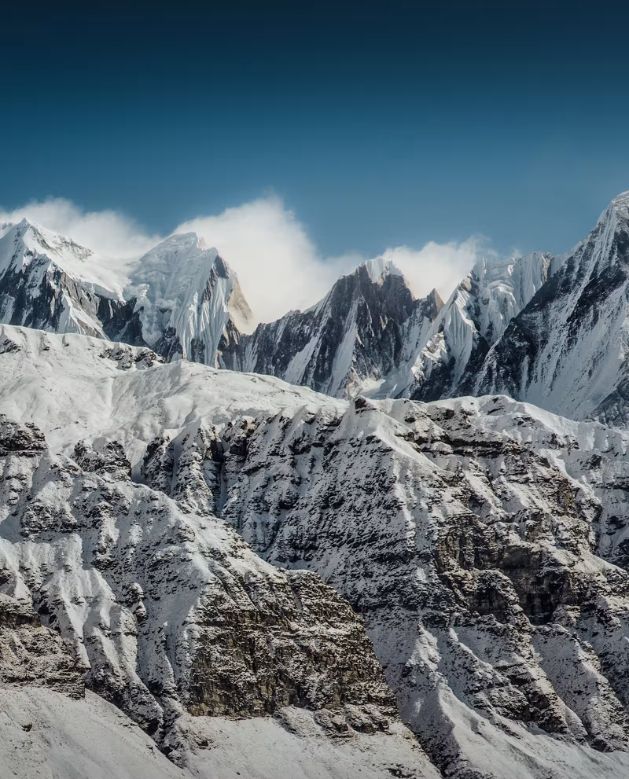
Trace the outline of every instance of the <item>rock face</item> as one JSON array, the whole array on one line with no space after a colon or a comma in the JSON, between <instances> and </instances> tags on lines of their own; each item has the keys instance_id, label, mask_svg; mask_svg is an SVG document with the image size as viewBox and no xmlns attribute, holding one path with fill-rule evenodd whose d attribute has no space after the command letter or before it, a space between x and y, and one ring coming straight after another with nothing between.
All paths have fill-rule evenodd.
<instances>
[{"instance_id":1,"label":"rock face","mask_svg":"<svg viewBox=\"0 0 629 779\"><path fill-rule=\"evenodd\" d=\"M402 275L391 262L379 259L363 264L353 273L338 280L324 299L307 311L293 311L273 323L259 325L251 336L245 336L234 348L223 351L223 364L228 368L277 376L291 383L304 385L333 396L344 397L355 395L358 391L379 388L401 363L409 340L422 339L443 304L434 290L426 299L415 300Z\"/></svg>"},{"instance_id":2,"label":"rock face","mask_svg":"<svg viewBox=\"0 0 629 779\"><path fill-rule=\"evenodd\" d=\"M440 770L451 776L537 776L549 771L560 777L568 763L583 777L599 759L590 750L627 753L629 735L626 637L629 630L629 575L626 566L627 467L622 459L629 445L627 436L597 425L571 424L500 397L422 406L407 400L381 405L359 400L340 416L306 413L291 417L281 414L258 424L228 427L219 440L208 434L174 440L162 462L161 484L187 484L190 495L206 494L206 510L217 510L267 559L275 564L318 571L361 613L403 714ZM536 754L535 740L545 732L544 757ZM145 469L156 477L155 450ZM462 723L483 722L479 730Z\"/></svg>"},{"instance_id":3,"label":"rock face","mask_svg":"<svg viewBox=\"0 0 629 779\"><path fill-rule=\"evenodd\" d=\"M423 403L406 400L336 400L265 377L249 376L187 363L144 365L141 360L116 361L102 354L103 342L78 336L45 336L7 326L3 335L15 346L0 356L0 412L29 415L44 428L51 452L37 433L14 425L4 440L21 442L15 472L28 474L25 483L4 479L8 517L0 526L10 574L1 590L38 607L43 593L58 628L85 636L78 646L89 666L88 684L135 714L175 758L186 753L186 734L207 732L184 719L193 714L274 714L290 728L292 708L307 709L326 737L370 732L393 738L394 722L386 687L348 603L360 614L400 713L442 775L456 777L617 777L629 772L629 689L626 678L629 617L627 433L593 422L572 422L502 396ZM59 578L81 582L88 566L90 606L60 596ZM50 375L66 377L78 391L51 393ZM51 543L71 570L51 564ZM416 772L432 770L419 751ZM13 388L16 374L27 388L19 395ZM81 548L81 566L72 564L73 548Z\"/></svg>"},{"instance_id":4,"label":"rock face","mask_svg":"<svg viewBox=\"0 0 629 779\"><path fill-rule=\"evenodd\" d=\"M85 669L87 685L126 711L168 750L174 722L184 707L195 714L242 716L270 715L288 705L342 713L345 705L356 708L355 719L374 729L384 727L396 710L362 626L348 606L314 574L305 572L282 573L260 562L235 534L211 516L184 515L171 500L147 487L133 484L120 464L119 448L110 446L101 451L98 472L52 458L38 429L14 424L2 417L0 421L0 449L2 477L0 536L2 590L19 603L33 605L43 622L67 639ZM7 606L1 601L3 630L24 624L34 631L34 614ZM77 459L91 465L83 444Z\"/></svg>"},{"instance_id":5,"label":"rock face","mask_svg":"<svg viewBox=\"0 0 629 779\"><path fill-rule=\"evenodd\" d=\"M85 688L83 677L83 670L71 649L57 633L43 626L38 615L29 604L18 601L4 594L0 594L0 686L10 686L14 687L31 686L45 687L75 698L83 697Z\"/></svg>"},{"instance_id":6,"label":"rock face","mask_svg":"<svg viewBox=\"0 0 629 779\"><path fill-rule=\"evenodd\" d=\"M234 610L234 594L214 595L205 605L199 618L198 650L193 663L189 687L188 710L194 714L247 717L274 714L288 705L317 711L319 722L347 730L346 714L357 730L375 731L388 725L387 716L395 717L395 706L392 695L383 683L381 671L362 627L349 606L336 597L317 575L303 572L289 572L284 581L259 582L251 577L244 582L244 590Z\"/></svg>"}]
</instances>

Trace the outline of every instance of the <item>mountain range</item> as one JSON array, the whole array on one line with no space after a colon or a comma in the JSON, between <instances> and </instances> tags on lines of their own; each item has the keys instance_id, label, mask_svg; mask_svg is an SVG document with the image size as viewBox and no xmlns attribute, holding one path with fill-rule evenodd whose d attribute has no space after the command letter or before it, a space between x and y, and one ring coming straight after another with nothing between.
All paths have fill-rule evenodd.
<instances>
[{"instance_id":1,"label":"mountain range","mask_svg":"<svg viewBox=\"0 0 629 779\"><path fill-rule=\"evenodd\" d=\"M193 233L171 236L140 258L118 262L26 221L0 226L0 766L17 777L216 777L346 779L357 777L504 779L619 777L629 774L629 465L627 334L629 239L629 193L615 197L585 240L561 257L543 253L479 261L444 303L435 291L418 300L394 264L375 258L338 280L318 305L257 325L229 263Z\"/></svg>"},{"instance_id":2,"label":"mountain range","mask_svg":"<svg viewBox=\"0 0 629 779\"><path fill-rule=\"evenodd\" d=\"M76 332L151 348L169 360L181 358L230 369L271 375L338 397L408 397L423 400L499 391L573 418L625 419L627 391L626 283L629 234L629 193L623 193L613 200L583 242L560 258L541 252L501 260L481 258L444 304L436 291L418 300L393 262L373 259L337 281L321 301L306 311L291 311L276 321L256 325L235 274L224 259L193 233L175 234L123 269L94 251L25 221L0 227L0 320L9 324L35 327L52 332Z\"/></svg>"}]
</instances>

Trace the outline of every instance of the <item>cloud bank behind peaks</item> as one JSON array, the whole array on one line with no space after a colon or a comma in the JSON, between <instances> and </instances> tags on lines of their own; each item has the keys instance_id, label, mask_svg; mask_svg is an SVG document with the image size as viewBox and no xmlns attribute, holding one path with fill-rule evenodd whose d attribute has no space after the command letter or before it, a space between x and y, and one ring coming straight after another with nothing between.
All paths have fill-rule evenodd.
<instances>
[{"instance_id":1,"label":"cloud bank behind peaks","mask_svg":"<svg viewBox=\"0 0 629 779\"><path fill-rule=\"evenodd\" d=\"M323 297L339 276L351 272L359 263L368 259L355 252L336 257L322 256L293 212L287 209L279 198L270 197L257 200L226 210L216 216L201 216L179 225L175 232L196 231L208 244L215 247L237 273L244 293L257 317L263 321L272 320L292 309L309 307ZM403 272L416 295L425 295L435 287L446 298L479 257L482 248L479 239L473 237L461 242L440 243L430 242L418 250L404 245L387 249L381 255L393 261Z\"/></svg>"},{"instance_id":2,"label":"cloud bank behind peaks","mask_svg":"<svg viewBox=\"0 0 629 779\"><path fill-rule=\"evenodd\" d=\"M216 215L198 216L179 225L171 232L197 232L209 246L216 247L220 254L237 273L244 293L256 317L262 321L272 320L292 309L309 307L324 296L339 276L350 272L366 258L355 252L336 257L324 257L317 249L304 227L278 197L265 197L230 208ZM132 261L136 260L165 236L150 234L130 218L114 210L85 211L67 199L55 198L30 203L13 210L0 210L0 222L15 222L25 217L94 250L102 262L123 276ZM478 258L481 248L478 238L470 238L460 243L429 243L418 249L402 246L386 249L381 255L393 261L407 277L415 294L424 296L435 286L445 298Z\"/></svg>"}]
</instances>

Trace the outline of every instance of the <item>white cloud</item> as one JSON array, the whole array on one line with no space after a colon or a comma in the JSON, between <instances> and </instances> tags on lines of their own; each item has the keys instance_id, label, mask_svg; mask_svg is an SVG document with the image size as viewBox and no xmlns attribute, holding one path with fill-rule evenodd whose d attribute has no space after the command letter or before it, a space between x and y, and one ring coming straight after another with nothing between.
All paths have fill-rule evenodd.
<instances>
[{"instance_id":1,"label":"white cloud","mask_svg":"<svg viewBox=\"0 0 629 779\"><path fill-rule=\"evenodd\" d=\"M105 210L92 212L84 211L66 198L51 198L41 201L32 201L21 207L10 211L0 210L0 222L15 222L25 218L44 227L72 238L76 242L94 250L100 255L110 258L128 258L140 256L159 240L159 236L148 234L133 220L113 210Z\"/></svg>"},{"instance_id":2,"label":"white cloud","mask_svg":"<svg viewBox=\"0 0 629 779\"><path fill-rule=\"evenodd\" d=\"M384 257L393 261L396 266L400 268L409 282L411 288L417 296L423 296L435 288L445 300L455 287L467 273L482 254L493 253L485 247L482 238L471 237L461 242L438 243L431 241L418 250L404 245L387 249L382 253Z\"/></svg>"},{"instance_id":3,"label":"white cloud","mask_svg":"<svg viewBox=\"0 0 629 779\"><path fill-rule=\"evenodd\" d=\"M334 258L322 256L295 215L276 197L265 197L224 211L216 215L199 216L179 225L173 232L197 231L209 245L216 247L222 256L238 274L244 293L255 315L262 321L274 319L291 309L307 307L317 302L341 274L349 272L365 258L354 252ZM0 221L17 221L24 217L67 236L84 245L124 267L128 259L139 257L162 238L157 235L151 235L134 221L116 211L108 210L92 212L83 211L69 200L56 198L30 203L11 211L0 210ZM381 254L396 264L407 277L416 295L425 295L435 286L445 299L478 257L482 248L480 241L473 237L459 243L428 243L418 249L402 245L387 249Z\"/></svg>"},{"instance_id":4,"label":"white cloud","mask_svg":"<svg viewBox=\"0 0 629 779\"><path fill-rule=\"evenodd\" d=\"M291 211L286 209L277 197L268 197L227 209L216 216L201 216L179 225L175 232L194 231L203 237L208 245L216 247L221 255L237 273L244 293L255 315L263 321L274 319L292 308L302 308L314 303L323 296L334 281L339 262L327 263L320 256L304 228Z\"/></svg>"}]
</instances>

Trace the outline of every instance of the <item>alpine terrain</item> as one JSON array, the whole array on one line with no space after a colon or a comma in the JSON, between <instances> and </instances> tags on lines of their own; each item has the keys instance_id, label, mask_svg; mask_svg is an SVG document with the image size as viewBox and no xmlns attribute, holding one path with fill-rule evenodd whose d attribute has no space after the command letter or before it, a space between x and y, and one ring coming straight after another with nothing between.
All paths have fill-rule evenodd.
<instances>
[{"instance_id":1,"label":"alpine terrain","mask_svg":"<svg viewBox=\"0 0 629 779\"><path fill-rule=\"evenodd\" d=\"M0 225L0 777L71 779L230 778L581 779L629 777L629 195L615 197L585 240L560 257L543 252L477 262L444 303L436 291L418 299L394 264L376 257L338 280L319 304L257 324L228 260L194 233L173 234L142 256L118 261L27 221Z\"/></svg>"}]
</instances>

